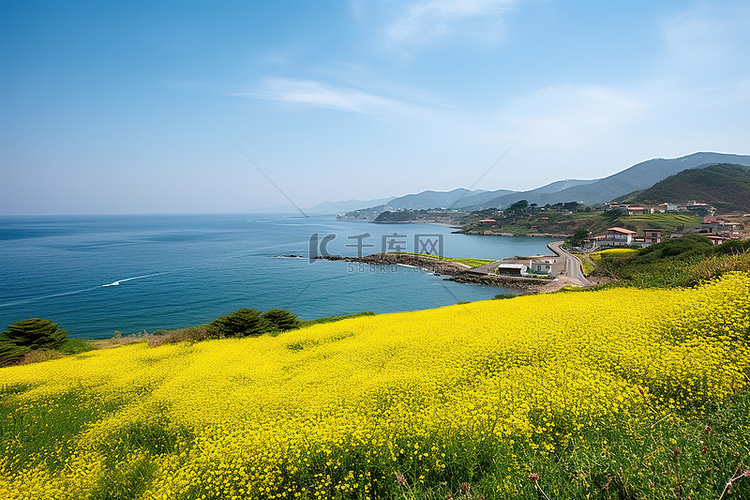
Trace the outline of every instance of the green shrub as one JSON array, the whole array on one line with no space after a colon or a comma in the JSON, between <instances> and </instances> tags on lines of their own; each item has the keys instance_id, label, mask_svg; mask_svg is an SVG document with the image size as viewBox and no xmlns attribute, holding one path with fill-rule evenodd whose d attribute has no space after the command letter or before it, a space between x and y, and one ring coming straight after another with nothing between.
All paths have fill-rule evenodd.
<instances>
[{"instance_id":1,"label":"green shrub","mask_svg":"<svg viewBox=\"0 0 750 500\"><path fill-rule=\"evenodd\" d=\"M258 336L273 331L273 325L269 320L261 316L261 312L253 309L243 308L228 315L215 319L209 326L209 330L213 336L224 337L233 337Z\"/></svg>"},{"instance_id":2,"label":"green shrub","mask_svg":"<svg viewBox=\"0 0 750 500\"><path fill-rule=\"evenodd\" d=\"M592 255L593 259L598 257L597 269L591 274L625 280L629 284L641 287L665 287L694 286L702 281L712 279L732 270L747 271L750 266L750 241L733 240L718 246L713 245L709 239L701 235L693 234L675 239L671 239L645 248L627 253L614 250L609 250Z\"/></svg>"},{"instance_id":3,"label":"green shrub","mask_svg":"<svg viewBox=\"0 0 750 500\"><path fill-rule=\"evenodd\" d=\"M296 316L288 311L282 309L274 308L262 314L261 317L267 320L277 329L283 331L294 329L299 327L299 321Z\"/></svg>"},{"instance_id":4,"label":"green shrub","mask_svg":"<svg viewBox=\"0 0 750 500\"><path fill-rule=\"evenodd\" d=\"M9 340L4 333L0 333L0 367L16 363L20 361L26 353L30 351L30 348L23 346L19 346Z\"/></svg>"},{"instance_id":5,"label":"green shrub","mask_svg":"<svg viewBox=\"0 0 750 500\"><path fill-rule=\"evenodd\" d=\"M67 338L64 342L58 349L61 353L68 355L78 354L89 351L94 350L94 346L89 342L83 339L73 338Z\"/></svg>"},{"instance_id":6,"label":"green shrub","mask_svg":"<svg viewBox=\"0 0 750 500\"><path fill-rule=\"evenodd\" d=\"M59 324L51 321L38 318L30 318L9 325L7 331L3 332L8 341L18 346L28 347L30 349L37 349L42 348L53 349L57 348L63 344L67 335L67 330L59 329Z\"/></svg>"},{"instance_id":7,"label":"green shrub","mask_svg":"<svg viewBox=\"0 0 750 500\"><path fill-rule=\"evenodd\" d=\"M712 253L719 255L728 255L745 254L750 252L750 240L731 240L717 246L712 247Z\"/></svg>"}]
</instances>

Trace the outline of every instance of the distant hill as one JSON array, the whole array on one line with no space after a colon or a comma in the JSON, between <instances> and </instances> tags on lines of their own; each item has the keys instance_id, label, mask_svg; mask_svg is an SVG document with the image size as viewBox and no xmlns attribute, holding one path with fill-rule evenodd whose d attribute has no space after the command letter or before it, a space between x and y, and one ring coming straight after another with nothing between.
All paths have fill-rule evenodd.
<instances>
[{"instance_id":1,"label":"distant hill","mask_svg":"<svg viewBox=\"0 0 750 500\"><path fill-rule=\"evenodd\" d=\"M453 208L462 208L473 207L471 208L491 206L494 207L497 205L488 205L488 203L492 203L497 199L503 197L514 198L516 202L524 197L513 197L520 192L504 189L492 191L487 191L478 195L474 195L466 196L456 202ZM534 192L543 193L555 193L568 188L593 183L599 179L589 180L567 179L565 180L559 180L533 190Z\"/></svg>"},{"instance_id":2,"label":"distant hill","mask_svg":"<svg viewBox=\"0 0 750 500\"><path fill-rule=\"evenodd\" d=\"M471 191L464 188L460 188L445 192L429 190L415 194L411 194L395 198L384 204L387 209L408 209L413 210L437 208L446 208L450 207L466 197L485 194L486 190L477 190ZM506 193L512 193L512 191L506 190L500 190Z\"/></svg>"},{"instance_id":3,"label":"distant hill","mask_svg":"<svg viewBox=\"0 0 750 500\"><path fill-rule=\"evenodd\" d=\"M516 191L505 189L497 189L499 190L486 191L478 193L478 190L464 196L453 203L451 208L460 208L466 206L473 206L501 196L516 193Z\"/></svg>"},{"instance_id":4,"label":"distant hill","mask_svg":"<svg viewBox=\"0 0 750 500\"><path fill-rule=\"evenodd\" d=\"M645 161L605 178L589 180L569 179L556 181L535 189L521 192L503 189L493 191L458 189L446 192L438 191L426 191L394 198L381 204L374 202L365 209L359 207L346 214L344 218L372 219L382 212L404 209L412 210L449 208L473 211L491 208L506 208L512 204L523 199L541 206L575 201L588 205L607 202L632 192L645 189L666 178L687 169L698 169L722 163L750 166L750 156L705 152L701 152L678 158L670 159L659 158Z\"/></svg>"},{"instance_id":5,"label":"distant hill","mask_svg":"<svg viewBox=\"0 0 750 500\"><path fill-rule=\"evenodd\" d=\"M685 203L691 200L712 204L720 212L750 212L750 166L734 164L719 164L700 169L685 170L658 182L648 189L634 192L620 198L623 203L656 204L667 202Z\"/></svg>"},{"instance_id":6,"label":"distant hill","mask_svg":"<svg viewBox=\"0 0 750 500\"><path fill-rule=\"evenodd\" d=\"M310 208L306 209L306 212L315 213L323 213L327 214L340 213L386 204L394 198L392 197L364 201L358 200L336 201L337 202L326 201Z\"/></svg>"},{"instance_id":7,"label":"distant hill","mask_svg":"<svg viewBox=\"0 0 750 500\"><path fill-rule=\"evenodd\" d=\"M704 152L673 159L654 159L642 162L613 175L581 185L574 186L551 193L546 191L545 187L527 191L502 195L473 206L462 205L455 207L473 210L497 207L504 208L524 198L530 203L541 205L578 201L587 205L606 202L634 191L646 189L658 182L685 169L700 168L722 163L730 163L750 166L750 156Z\"/></svg>"},{"instance_id":8,"label":"distant hill","mask_svg":"<svg viewBox=\"0 0 750 500\"><path fill-rule=\"evenodd\" d=\"M535 189L536 192L541 193L557 193L564 190L575 187L580 186L591 184L598 181L599 179L586 180L572 179L566 179L553 182L544 186Z\"/></svg>"}]
</instances>

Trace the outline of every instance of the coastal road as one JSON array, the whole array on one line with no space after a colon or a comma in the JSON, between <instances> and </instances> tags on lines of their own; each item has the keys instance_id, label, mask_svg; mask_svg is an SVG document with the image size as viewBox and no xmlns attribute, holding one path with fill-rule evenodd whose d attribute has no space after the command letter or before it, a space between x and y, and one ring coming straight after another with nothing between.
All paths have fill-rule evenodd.
<instances>
[{"instance_id":1,"label":"coastal road","mask_svg":"<svg viewBox=\"0 0 750 500\"><path fill-rule=\"evenodd\" d=\"M575 256L569 253L562 248L563 241L549 243L548 248L564 260L564 268L567 279L573 284L576 284L583 287L594 286L585 276L582 270L582 266L580 260Z\"/></svg>"}]
</instances>

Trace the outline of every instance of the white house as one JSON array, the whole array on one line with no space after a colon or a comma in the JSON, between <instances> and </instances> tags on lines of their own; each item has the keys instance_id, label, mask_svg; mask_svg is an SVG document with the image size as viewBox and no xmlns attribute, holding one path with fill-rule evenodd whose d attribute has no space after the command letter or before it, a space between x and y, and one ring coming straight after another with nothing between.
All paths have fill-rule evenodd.
<instances>
[{"instance_id":1,"label":"white house","mask_svg":"<svg viewBox=\"0 0 750 500\"><path fill-rule=\"evenodd\" d=\"M524 264L516 263L501 263L492 270L496 274L502 274L520 276L526 275L528 272L528 266Z\"/></svg>"},{"instance_id":2,"label":"white house","mask_svg":"<svg viewBox=\"0 0 750 500\"><path fill-rule=\"evenodd\" d=\"M536 258L531 260L531 269L533 273L550 274L552 271L552 267L556 261L553 257L547 257L543 258Z\"/></svg>"},{"instance_id":3,"label":"white house","mask_svg":"<svg viewBox=\"0 0 750 500\"><path fill-rule=\"evenodd\" d=\"M613 227L608 229L607 228L607 233L604 239L598 242L600 246L617 247L622 247L631 246L636 232L618 227Z\"/></svg>"}]
</instances>

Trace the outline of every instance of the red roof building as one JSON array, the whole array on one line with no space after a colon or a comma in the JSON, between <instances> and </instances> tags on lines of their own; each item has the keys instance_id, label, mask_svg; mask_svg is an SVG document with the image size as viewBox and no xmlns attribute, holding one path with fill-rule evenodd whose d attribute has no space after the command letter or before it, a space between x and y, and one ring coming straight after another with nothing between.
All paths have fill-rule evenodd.
<instances>
[{"instance_id":1,"label":"red roof building","mask_svg":"<svg viewBox=\"0 0 750 500\"><path fill-rule=\"evenodd\" d=\"M636 232L619 227L613 227L608 229L605 239L602 242L604 246L618 247L631 246L633 243L633 238Z\"/></svg>"}]
</instances>

